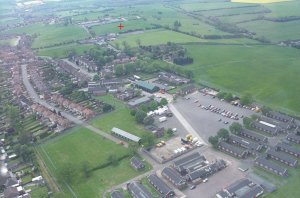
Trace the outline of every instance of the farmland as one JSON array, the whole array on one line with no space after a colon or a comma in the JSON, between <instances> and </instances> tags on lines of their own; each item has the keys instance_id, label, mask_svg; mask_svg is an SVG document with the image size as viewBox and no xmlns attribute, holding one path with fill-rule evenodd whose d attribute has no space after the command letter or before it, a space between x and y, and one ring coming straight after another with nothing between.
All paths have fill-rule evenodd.
<instances>
[{"instance_id":1,"label":"farmland","mask_svg":"<svg viewBox=\"0 0 300 198\"><path fill-rule=\"evenodd\" d=\"M66 58L71 51L74 51L77 55L81 55L88 51L90 49L94 47L94 45L89 45L69 44L70 45L65 45L54 47L42 49L37 50L36 53L39 56L47 56L55 58Z\"/></svg>"},{"instance_id":2,"label":"farmland","mask_svg":"<svg viewBox=\"0 0 300 198\"><path fill-rule=\"evenodd\" d=\"M45 143L38 147L38 151L42 156L50 172L57 178L59 172L66 163L71 162L76 167L80 166L81 163L88 162L92 168L105 162L110 155L117 155L117 157L121 157L127 155L128 151L122 147L97 135L86 129L80 128L75 128L65 134L60 136ZM106 189L116 184L126 181L126 180L138 175L131 167L130 169L128 158L127 157L114 166L109 166L105 168L96 170L92 172L90 177L86 178L82 177L75 182L71 184L69 188L61 180L59 183L64 193L64 197L71 197L70 187L78 197L102 197L102 195Z\"/></svg>"}]
</instances>

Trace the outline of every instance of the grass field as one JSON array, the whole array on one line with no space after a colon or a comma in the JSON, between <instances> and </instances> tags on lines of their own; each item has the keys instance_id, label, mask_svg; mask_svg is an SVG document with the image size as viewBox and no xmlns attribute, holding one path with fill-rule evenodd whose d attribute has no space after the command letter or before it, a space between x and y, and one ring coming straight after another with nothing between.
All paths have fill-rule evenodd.
<instances>
[{"instance_id":1,"label":"grass field","mask_svg":"<svg viewBox=\"0 0 300 198\"><path fill-rule=\"evenodd\" d=\"M260 12L267 11L267 9L265 7L261 6L254 6L250 7L241 7L228 9L220 10L216 10L200 11L200 13L206 16L229 16L233 15L244 14Z\"/></svg>"},{"instance_id":2,"label":"grass field","mask_svg":"<svg viewBox=\"0 0 300 198\"><path fill-rule=\"evenodd\" d=\"M272 41L276 41L293 40L300 39L300 21L294 21L286 22L278 23L280 22L275 22L260 20L261 21L256 21L244 23L240 24L239 26L254 32L259 36L263 36L267 38Z\"/></svg>"},{"instance_id":3,"label":"grass field","mask_svg":"<svg viewBox=\"0 0 300 198\"><path fill-rule=\"evenodd\" d=\"M55 58L64 58L68 56L69 52L74 50L77 55L81 55L88 51L90 49L94 47L94 45L90 45L88 44L84 45L78 44L71 44L67 45L64 45L55 47L40 49L35 51L38 56L47 56Z\"/></svg>"},{"instance_id":4,"label":"grass field","mask_svg":"<svg viewBox=\"0 0 300 198\"><path fill-rule=\"evenodd\" d=\"M229 23L239 23L244 21L257 19L263 16L263 14L243 14L241 15L225 16L219 17L219 18L222 22Z\"/></svg>"},{"instance_id":5,"label":"grass field","mask_svg":"<svg viewBox=\"0 0 300 198\"><path fill-rule=\"evenodd\" d=\"M13 39L0 40L0 45L4 45L15 46L17 45L19 39L17 38L11 38Z\"/></svg>"},{"instance_id":6,"label":"grass field","mask_svg":"<svg viewBox=\"0 0 300 198\"><path fill-rule=\"evenodd\" d=\"M275 3L282 2L293 1L291 0L231 0L231 2L244 3L257 3L262 4Z\"/></svg>"},{"instance_id":7,"label":"grass field","mask_svg":"<svg viewBox=\"0 0 300 198\"><path fill-rule=\"evenodd\" d=\"M295 16L300 16L299 8L300 6L300 2L299 0L297 1L292 1L284 2L273 4L265 4L264 6L272 11L273 12L269 14L266 16L273 17L278 17Z\"/></svg>"},{"instance_id":8,"label":"grass field","mask_svg":"<svg viewBox=\"0 0 300 198\"><path fill-rule=\"evenodd\" d=\"M299 62L300 64L299 52L297 49L274 46L206 46L188 45L187 47L189 55L194 58L194 63L186 67L194 72L194 80L209 85L227 89L236 93L251 93L255 98L263 103L280 109L281 110L300 115L300 105L299 101L300 95L299 79L300 71Z\"/></svg>"},{"instance_id":9,"label":"grass field","mask_svg":"<svg viewBox=\"0 0 300 198\"><path fill-rule=\"evenodd\" d=\"M180 7L188 11L192 11L207 10L215 9L230 8L244 6L248 5L247 4L233 3L221 1L219 2L213 2L205 1L203 2L194 2L190 3L180 4Z\"/></svg>"},{"instance_id":10,"label":"grass field","mask_svg":"<svg viewBox=\"0 0 300 198\"><path fill-rule=\"evenodd\" d=\"M129 152L122 146L118 145L108 140L105 140L100 136L86 129L80 128L75 128L69 132L45 143L38 147L38 151L42 156L46 164L52 175L56 177L60 168L64 166L65 163L69 162L78 167L80 163L86 161L90 163L92 167L93 167L106 161L107 157L112 154L120 157L125 155ZM74 192L78 198L94 197L101 198L104 191L115 185L124 182L127 180L140 174L131 168L129 162L129 158L124 158L118 165L109 167L92 172L92 175L88 178L80 178L80 181L71 184L70 187ZM70 191L65 184L59 183L65 193L64 197L72 197ZM147 171L151 168L147 167Z\"/></svg>"},{"instance_id":11,"label":"grass field","mask_svg":"<svg viewBox=\"0 0 300 198\"><path fill-rule=\"evenodd\" d=\"M13 29L7 32L8 33L25 33L30 35L37 34L37 38L33 41L32 48L36 48L54 45L55 44L59 44L63 42L68 42L86 38L88 37L88 34L81 28L77 26L73 25L63 26L65 25L52 25L36 24L32 24L34 25L29 25L24 27Z\"/></svg>"}]
</instances>

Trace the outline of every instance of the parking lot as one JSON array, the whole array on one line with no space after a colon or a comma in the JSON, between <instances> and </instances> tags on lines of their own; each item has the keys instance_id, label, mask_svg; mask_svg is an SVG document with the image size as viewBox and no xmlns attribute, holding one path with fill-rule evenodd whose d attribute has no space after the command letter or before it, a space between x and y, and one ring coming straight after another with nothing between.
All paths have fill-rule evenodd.
<instances>
[{"instance_id":1,"label":"parking lot","mask_svg":"<svg viewBox=\"0 0 300 198\"><path fill-rule=\"evenodd\" d=\"M207 141L209 137L216 134L219 129L224 128L228 128L232 122L238 122L242 123L242 117L248 117L255 113L255 112L248 109L243 108L235 106L224 101L222 101L209 95L204 95L198 92L189 95L184 98L178 98L174 105L176 108L184 117L195 130L196 130L200 137ZM237 115L238 120L232 118L226 117L221 114L223 111L228 114L229 111L233 116ZM219 109L219 113L213 112L208 108L210 105L214 109Z\"/></svg>"}]
</instances>

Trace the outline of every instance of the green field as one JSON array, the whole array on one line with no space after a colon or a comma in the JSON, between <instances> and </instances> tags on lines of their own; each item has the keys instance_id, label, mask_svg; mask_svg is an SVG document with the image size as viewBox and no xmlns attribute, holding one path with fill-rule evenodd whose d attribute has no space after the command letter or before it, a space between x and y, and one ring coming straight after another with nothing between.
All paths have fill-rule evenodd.
<instances>
[{"instance_id":1,"label":"green field","mask_svg":"<svg viewBox=\"0 0 300 198\"><path fill-rule=\"evenodd\" d=\"M0 40L0 45L4 45L15 46L17 45L18 38L11 38L13 39Z\"/></svg>"},{"instance_id":2,"label":"green field","mask_svg":"<svg viewBox=\"0 0 300 198\"><path fill-rule=\"evenodd\" d=\"M267 38L272 41L276 41L293 40L300 39L300 22L299 20L295 21L285 22L275 22L260 20L261 21L246 22L248 23L239 24L239 26L251 31L255 32L259 36L263 36Z\"/></svg>"},{"instance_id":3,"label":"green field","mask_svg":"<svg viewBox=\"0 0 300 198\"><path fill-rule=\"evenodd\" d=\"M244 21L257 19L263 16L263 14L243 14L241 15L225 16L219 17L219 18L222 22L229 23L239 23Z\"/></svg>"},{"instance_id":4,"label":"green field","mask_svg":"<svg viewBox=\"0 0 300 198\"><path fill-rule=\"evenodd\" d=\"M224 16L222 15L228 16L233 15L244 14L260 12L267 11L267 9L265 7L261 6L255 6L251 7L243 7L235 8L220 10L215 10L201 11L200 13L206 16Z\"/></svg>"},{"instance_id":5,"label":"green field","mask_svg":"<svg viewBox=\"0 0 300 198\"><path fill-rule=\"evenodd\" d=\"M52 25L36 24L32 24L34 25L30 25L23 27L14 29L7 32L5 33L25 33L31 35L37 34L37 37L32 44L32 48L38 48L48 46L52 46L56 44L60 44L64 42L68 42L75 41L81 39L87 38L88 34L81 28L77 26L73 25L63 26L65 25Z\"/></svg>"},{"instance_id":6,"label":"green field","mask_svg":"<svg viewBox=\"0 0 300 198\"><path fill-rule=\"evenodd\" d=\"M132 20L128 21L122 22L122 25L124 25L124 27L121 31L117 26L120 24L118 23L114 23L102 25L96 26L94 26L90 29L93 31L98 35L102 35L110 33L121 33L125 31L132 30L130 31L137 30L144 30L147 28L151 28L154 26L152 25L146 21L142 20Z\"/></svg>"},{"instance_id":7,"label":"green field","mask_svg":"<svg viewBox=\"0 0 300 198\"><path fill-rule=\"evenodd\" d=\"M298 0L299 1L294 1L284 2L273 4L265 4L264 6L272 11L273 12L269 14L266 16L274 17L278 17L295 16L300 16L299 8L300 6L300 1Z\"/></svg>"},{"instance_id":8,"label":"green field","mask_svg":"<svg viewBox=\"0 0 300 198\"><path fill-rule=\"evenodd\" d=\"M86 129L80 128L75 128L69 132L45 143L38 147L38 151L43 158L51 174L57 177L58 171L63 167L65 163L71 163L75 166L79 166L83 162L89 162L92 168L105 162L109 155L115 155L120 157L128 154L128 150L123 147L108 140L105 140L100 136ZM133 170L130 166L128 157L117 164L119 165L109 167L92 172L92 174L89 178L81 177L75 182L69 185L78 198L95 197L102 197L104 191L117 184L124 182L129 179L138 175L139 173ZM70 189L68 189L66 185L61 182L59 182L62 189L65 194L64 197L71 197ZM148 166L146 170L150 170Z\"/></svg>"},{"instance_id":9,"label":"green field","mask_svg":"<svg viewBox=\"0 0 300 198\"><path fill-rule=\"evenodd\" d=\"M247 5L247 4L234 3L226 2L222 1L218 2L212 2L206 1L204 2L196 2L181 4L180 7L188 11L192 11L207 10L215 9L230 8L245 6ZM248 4L249 5L251 5L252 4Z\"/></svg>"},{"instance_id":10,"label":"green field","mask_svg":"<svg viewBox=\"0 0 300 198\"><path fill-rule=\"evenodd\" d=\"M77 44L70 44L68 45L59 46L55 47L47 48L36 50L36 54L39 56L47 56L55 58L65 58L68 56L69 52L73 51L78 55L82 55L90 49L96 46L88 44L85 45Z\"/></svg>"},{"instance_id":11,"label":"green field","mask_svg":"<svg viewBox=\"0 0 300 198\"><path fill-rule=\"evenodd\" d=\"M268 105L279 108L281 110L300 115L300 105L299 101L300 95L299 79L300 71L299 62L300 64L299 50L291 48L287 48L275 46L205 46L187 45L188 52L194 59L194 63L186 68L194 71L194 77L195 81L204 83L204 84L227 89L236 93L251 93L258 100Z\"/></svg>"}]
</instances>

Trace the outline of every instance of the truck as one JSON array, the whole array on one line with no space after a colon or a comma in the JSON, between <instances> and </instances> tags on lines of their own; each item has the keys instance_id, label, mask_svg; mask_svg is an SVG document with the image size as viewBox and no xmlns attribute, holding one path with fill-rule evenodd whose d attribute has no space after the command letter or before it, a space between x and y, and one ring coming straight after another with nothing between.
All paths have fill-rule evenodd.
<instances>
[{"instance_id":1,"label":"truck","mask_svg":"<svg viewBox=\"0 0 300 198\"><path fill-rule=\"evenodd\" d=\"M167 120L167 118L165 117L160 117L159 120L159 122L163 122Z\"/></svg>"}]
</instances>

